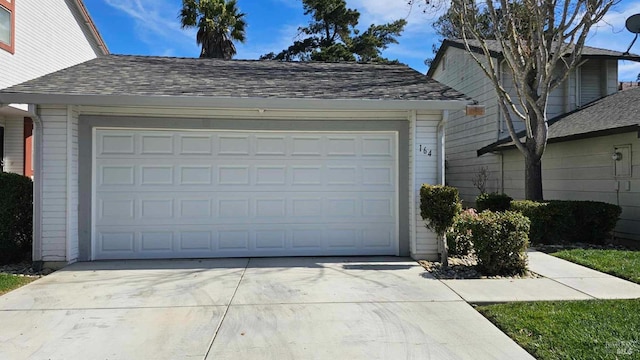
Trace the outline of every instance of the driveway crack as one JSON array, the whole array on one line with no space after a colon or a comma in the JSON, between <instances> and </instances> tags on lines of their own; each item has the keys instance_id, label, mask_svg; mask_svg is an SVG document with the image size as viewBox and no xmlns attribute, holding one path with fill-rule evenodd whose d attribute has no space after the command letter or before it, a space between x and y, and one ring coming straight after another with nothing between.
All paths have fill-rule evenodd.
<instances>
[{"instance_id":1,"label":"driveway crack","mask_svg":"<svg viewBox=\"0 0 640 360\"><path fill-rule=\"evenodd\" d=\"M206 360L212 348L214 342L223 323L225 319L231 305L237 293L239 286L243 279L250 262L252 258L248 258L247 262L238 282L235 288L232 296L228 303L216 328L203 359Z\"/></svg>"}]
</instances>

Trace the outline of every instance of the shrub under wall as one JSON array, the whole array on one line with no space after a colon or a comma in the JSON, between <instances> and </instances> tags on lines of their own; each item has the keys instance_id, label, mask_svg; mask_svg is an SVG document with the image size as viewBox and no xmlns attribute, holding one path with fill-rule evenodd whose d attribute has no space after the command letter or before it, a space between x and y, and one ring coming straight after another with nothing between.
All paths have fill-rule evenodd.
<instances>
[{"instance_id":1,"label":"shrub under wall","mask_svg":"<svg viewBox=\"0 0 640 360\"><path fill-rule=\"evenodd\" d=\"M510 204L513 199L509 196L505 194L495 193L484 193L479 195L476 199L476 207L478 212L481 212L485 210L496 211L506 211L510 209Z\"/></svg>"},{"instance_id":2,"label":"shrub under wall","mask_svg":"<svg viewBox=\"0 0 640 360\"><path fill-rule=\"evenodd\" d=\"M523 214L511 211L499 212L484 211L474 219L470 221L471 232L473 233L473 244L478 261L478 266L481 272L488 275L511 275L522 274L527 271L527 259L526 250L528 246L528 236L530 228L530 221Z\"/></svg>"},{"instance_id":3,"label":"shrub under wall","mask_svg":"<svg viewBox=\"0 0 640 360\"><path fill-rule=\"evenodd\" d=\"M615 227L622 211L619 206L602 202L588 201L564 201L556 200L545 202L523 201L511 201L511 210L520 212L531 220L530 238L532 243L543 244L550 244L568 242L583 242L599 244L605 243L611 232Z\"/></svg>"},{"instance_id":4,"label":"shrub under wall","mask_svg":"<svg viewBox=\"0 0 640 360\"><path fill-rule=\"evenodd\" d=\"M0 172L0 264L5 264L29 259L32 248L33 192L33 184L30 178L17 174Z\"/></svg>"},{"instance_id":5,"label":"shrub under wall","mask_svg":"<svg viewBox=\"0 0 640 360\"><path fill-rule=\"evenodd\" d=\"M420 190L420 203L421 217L425 220L427 227L441 236L452 226L455 216L461 212L462 206L459 197L459 193L456 188L448 186L423 184Z\"/></svg>"}]
</instances>

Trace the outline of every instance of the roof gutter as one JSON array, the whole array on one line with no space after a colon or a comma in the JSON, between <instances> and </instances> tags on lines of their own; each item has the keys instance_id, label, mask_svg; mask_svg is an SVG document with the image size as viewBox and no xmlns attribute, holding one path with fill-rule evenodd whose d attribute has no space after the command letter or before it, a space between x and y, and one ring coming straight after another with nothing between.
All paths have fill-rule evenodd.
<instances>
[{"instance_id":1,"label":"roof gutter","mask_svg":"<svg viewBox=\"0 0 640 360\"><path fill-rule=\"evenodd\" d=\"M98 46L104 55L108 55L110 53L107 46L99 32L87 9L82 0L74 0L74 2L83 17L85 21L85 25L89 28L96 41Z\"/></svg>"},{"instance_id":2,"label":"roof gutter","mask_svg":"<svg viewBox=\"0 0 640 360\"><path fill-rule=\"evenodd\" d=\"M29 103L41 105L49 104L68 105L103 106L139 106L190 107L240 109L255 108L295 110L316 109L353 110L462 110L473 100L377 100L353 99L263 98L226 98L202 96L110 95L73 95L10 93L0 93L0 103Z\"/></svg>"}]
</instances>

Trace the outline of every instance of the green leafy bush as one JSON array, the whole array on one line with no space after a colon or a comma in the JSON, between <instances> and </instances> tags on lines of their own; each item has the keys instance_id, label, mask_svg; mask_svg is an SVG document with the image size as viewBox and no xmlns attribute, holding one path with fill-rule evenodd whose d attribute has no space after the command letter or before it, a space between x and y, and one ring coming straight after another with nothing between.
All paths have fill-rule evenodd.
<instances>
[{"instance_id":1,"label":"green leafy bush","mask_svg":"<svg viewBox=\"0 0 640 360\"><path fill-rule=\"evenodd\" d=\"M543 244L582 242L601 244L605 242L611 232L615 227L622 210L619 206L602 202L588 201L561 201L557 200L545 202L525 201L511 201L511 210L520 212L531 220L531 227L530 238L532 243Z\"/></svg>"},{"instance_id":2,"label":"green leafy bush","mask_svg":"<svg viewBox=\"0 0 640 360\"><path fill-rule=\"evenodd\" d=\"M433 185L423 184L420 190L421 204L420 202L421 216L425 221L427 227L435 232L442 237L453 224L455 216L459 214L462 210L462 206L459 197L459 193L457 189L453 187L438 185Z\"/></svg>"},{"instance_id":3,"label":"green leafy bush","mask_svg":"<svg viewBox=\"0 0 640 360\"><path fill-rule=\"evenodd\" d=\"M474 248L478 261L478 267L486 275L513 275L525 273L527 269L527 263L526 250L528 246L528 235L530 228L530 220L520 213L510 211L500 212L483 211L471 223L471 231L473 235Z\"/></svg>"},{"instance_id":4,"label":"green leafy bush","mask_svg":"<svg viewBox=\"0 0 640 360\"><path fill-rule=\"evenodd\" d=\"M471 230L471 226L474 219L478 216L474 209L469 209L464 211L455 217L453 225L450 231L447 235L447 243L450 255L466 256L473 250L473 236Z\"/></svg>"},{"instance_id":5,"label":"green leafy bush","mask_svg":"<svg viewBox=\"0 0 640 360\"><path fill-rule=\"evenodd\" d=\"M28 259L32 245L33 184L30 178L16 174L0 172L0 264L4 264Z\"/></svg>"},{"instance_id":6,"label":"green leafy bush","mask_svg":"<svg viewBox=\"0 0 640 360\"><path fill-rule=\"evenodd\" d=\"M510 204L513 199L509 196L505 194L495 193L484 193L479 195L476 199L476 207L479 212L486 210L495 211L506 211L510 209Z\"/></svg>"}]
</instances>

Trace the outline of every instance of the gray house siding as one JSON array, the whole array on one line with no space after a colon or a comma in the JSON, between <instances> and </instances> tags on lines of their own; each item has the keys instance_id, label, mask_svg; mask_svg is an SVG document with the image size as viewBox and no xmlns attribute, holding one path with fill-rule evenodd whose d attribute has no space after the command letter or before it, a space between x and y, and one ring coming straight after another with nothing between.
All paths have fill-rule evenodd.
<instances>
[{"instance_id":1,"label":"gray house siding","mask_svg":"<svg viewBox=\"0 0 640 360\"><path fill-rule=\"evenodd\" d=\"M613 135L549 144L543 157L543 184L545 199L570 200L585 200L600 201L620 205L623 211L615 231L615 237L640 241L640 141L636 132L630 133ZM504 192L515 198L524 198L524 176L522 155L517 149L504 151ZM622 163L628 161L631 168L631 176L616 176L615 171L616 162L611 159L615 148L622 145L631 145L631 157L623 156Z\"/></svg>"}]
</instances>

